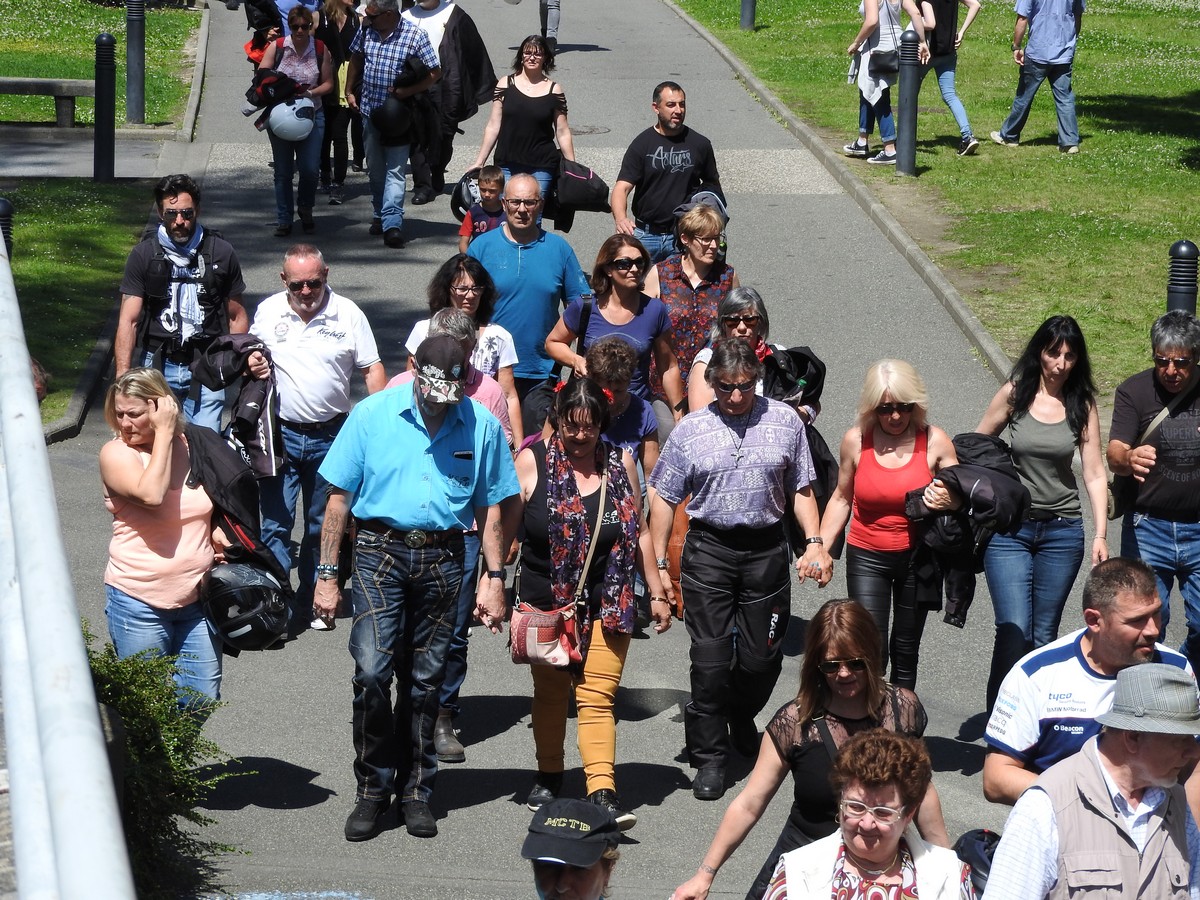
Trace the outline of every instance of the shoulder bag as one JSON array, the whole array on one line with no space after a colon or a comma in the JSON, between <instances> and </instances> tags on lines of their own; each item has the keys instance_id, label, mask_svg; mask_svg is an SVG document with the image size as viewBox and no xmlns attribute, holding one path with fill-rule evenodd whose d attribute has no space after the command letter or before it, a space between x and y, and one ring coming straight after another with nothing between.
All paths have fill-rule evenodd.
<instances>
[{"instance_id":1,"label":"shoulder bag","mask_svg":"<svg viewBox=\"0 0 1200 900\"><path fill-rule=\"evenodd\" d=\"M582 663L582 625L586 604L585 587L604 513L608 477L606 471L601 478L597 519L591 534L587 555L572 601L560 607L546 612L518 599L511 616L509 636L509 647L513 662L519 664L545 665L560 668Z\"/></svg>"},{"instance_id":2,"label":"shoulder bag","mask_svg":"<svg viewBox=\"0 0 1200 900\"><path fill-rule=\"evenodd\" d=\"M869 74L874 78L881 78L898 74L899 70L899 48L898 44L896 14L892 10L887 0L880 0L880 10L887 8L889 17L889 28L892 33L894 46L889 50L882 50L876 49L871 52L868 63Z\"/></svg>"}]
</instances>

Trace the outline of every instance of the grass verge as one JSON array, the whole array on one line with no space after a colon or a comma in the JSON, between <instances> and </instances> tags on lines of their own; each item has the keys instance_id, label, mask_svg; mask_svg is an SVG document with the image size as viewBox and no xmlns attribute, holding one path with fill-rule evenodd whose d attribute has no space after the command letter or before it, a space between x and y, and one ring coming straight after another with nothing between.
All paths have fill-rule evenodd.
<instances>
[{"instance_id":1,"label":"grass verge","mask_svg":"<svg viewBox=\"0 0 1200 900\"><path fill-rule=\"evenodd\" d=\"M1002 347L1014 357L1039 323L1050 313L1068 313L1082 322L1100 389L1106 393L1126 376L1149 366L1148 327L1165 308L1167 250L1179 238L1200 239L1200 94L1193 75L1200 70L1200 21L1190 0L1097 0L1084 16L1074 72L1082 151L1074 157L1058 153L1054 105L1047 84L1040 90L1018 148L997 147L988 138L1008 114L1019 73L1009 54L1014 18L1010 6L985 4L959 51L957 89L981 145L977 157L957 158L958 130L931 77L926 79L918 105L917 179L904 179L858 162L849 162L942 269ZM847 48L861 22L854 5L840 0L766 0L758 3L756 31L738 30L739 5L723 0L676 0L751 68L797 116L816 127L837 150L857 132L856 88L846 83Z\"/></svg>"},{"instance_id":2,"label":"grass verge","mask_svg":"<svg viewBox=\"0 0 1200 900\"><path fill-rule=\"evenodd\" d=\"M84 179L21 179L9 184L0 183L0 194L13 202L13 275L30 354L39 360L51 375L51 391L41 409L44 423L62 416L80 374L113 307L125 259L147 223L153 185L143 181L121 181L103 186Z\"/></svg>"},{"instance_id":3,"label":"grass verge","mask_svg":"<svg viewBox=\"0 0 1200 900\"><path fill-rule=\"evenodd\" d=\"M95 72L95 36L106 31L116 37L116 122L125 122L125 70L126 36L124 7L106 7L86 0L8 0L0 17L0 76L46 77L92 79ZM145 119L148 124L166 124L179 120L189 94L192 57L184 49L192 33L199 27L200 11L175 8L146 9L146 56ZM53 97L0 96L0 121L54 124L55 118ZM94 101L88 97L77 99L76 122L84 124L94 123Z\"/></svg>"}]
</instances>

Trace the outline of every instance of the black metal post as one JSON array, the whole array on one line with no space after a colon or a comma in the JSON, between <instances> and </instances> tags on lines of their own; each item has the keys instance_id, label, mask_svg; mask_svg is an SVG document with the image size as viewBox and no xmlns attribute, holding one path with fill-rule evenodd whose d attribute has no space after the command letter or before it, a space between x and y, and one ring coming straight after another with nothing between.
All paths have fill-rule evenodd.
<instances>
[{"instance_id":1,"label":"black metal post","mask_svg":"<svg viewBox=\"0 0 1200 900\"><path fill-rule=\"evenodd\" d=\"M115 97L115 39L111 34L101 33L96 38L95 80L96 86L94 145L94 181L112 181L115 177L115 116L116 112Z\"/></svg>"},{"instance_id":2,"label":"black metal post","mask_svg":"<svg viewBox=\"0 0 1200 900\"><path fill-rule=\"evenodd\" d=\"M1172 245L1169 251L1170 258L1167 294L1167 311L1182 309L1195 315L1197 311L1197 276L1199 251L1196 244L1186 239L1178 241Z\"/></svg>"},{"instance_id":3,"label":"black metal post","mask_svg":"<svg viewBox=\"0 0 1200 900\"><path fill-rule=\"evenodd\" d=\"M126 50L126 122L143 125L145 118L145 0L126 0L127 45Z\"/></svg>"},{"instance_id":4,"label":"black metal post","mask_svg":"<svg viewBox=\"0 0 1200 900\"><path fill-rule=\"evenodd\" d=\"M13 253L12 222L14 210L12 203L6 198L0 197L0 233L2 233L4 244L10 261Z\"/></svg>"},{"instance_id":5,"label":"black metal post","mask_svg":"<svg viewBox=\"0 0 1200 900\"><path fill-rule=\"evenodd\" d=\"M920 82L920 64L918 58L919 39L914 30L908 29L900 36L900 59L898 80L899 94L897 122L896 171L900 175L915 176L915 150L917 126L917 111Z\"/></svg>"},{"instance_id":6,"label":"black metal post","mask_svg":"<svg viewBox=\"0 0 1200 900\"><path fill-rule=\"evenodd\" d=\"M741 0L740 25L741 30L751 31L755 29L756 9L756 0Z\"/></svg>"}]
</instances>

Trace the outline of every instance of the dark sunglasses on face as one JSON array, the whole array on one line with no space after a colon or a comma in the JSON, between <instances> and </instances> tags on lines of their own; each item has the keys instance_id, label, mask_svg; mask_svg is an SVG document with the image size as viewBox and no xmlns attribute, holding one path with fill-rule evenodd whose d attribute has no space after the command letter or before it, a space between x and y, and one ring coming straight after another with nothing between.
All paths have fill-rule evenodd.
<instances>
[{"instance_id":1,"label":"dark sunglasses on face","mask_svg":"<svg viewBox=\"0 0 1200 900\"><path fill-rule=\"evenodd\" d=\"M323 286L324 282L320 277L312 279L293 281L287 283L287 288L293 293L299 293L304 287L308 287L311 291L317 291Z\"/></svg>"},{"instance_id":2,"label":"dark sunglasses on face","mask_svg":"<svg viewBox=\"0 0 1200 900\"><path fill-rule=\"evenodd\" d=\"M725 394L732 394L735 390L744 393L748 393L754 389L756 382L752 380L739 383L730 383L722 381L714 381L714 388L719 392Z\"/></svg>"},{"instance_id":3,"label":"dark sunglasses on face","mask_svg":"<svg viewBox=\"0 0 1200 900\"><path fill-rule=\"evenodd\" d=\"M183 208L181 209L164 209L162 213L163 221L172 222L178 217L182 217L186 221L191 221L196 216L196 210L193 208Z\"/></svg>"},{"instance_id":4,"label":"dark sunglasses on face","mask_svg":"<svg viewBox=\"0 0 1200 900\"><path fill-rule=\"evenodd\" d=\"M907 402L903 403L886 403L878 405L874 410L878 415L885 416L889 416L895 413L910 413L915 408L916 404L912 402Z\"/></svg>"},{"instance_id":5,"label":"dark sunglasses on face","mask_svg":"<svg viewBox=\"0 0 1200 900\"><path fill-rule=\"evenodd\" d=\"M731 327L735 327L740 324L744 324L751 328L756 328L760 320L760 316L756 315L732 315L722 317L721 321L724 326Z\"/></svg>"},{"instance_id":6,"label":"dark sunglasses on face","mask_svg":"<svg viewBox=\"0 0 1200 900\"><path fill-rule=\"evenodd\" d=\"M818 663L818 669L822 674L829 675L837 674L843 665L852 672L861 672L867 670L867 659L859 657L855 658L826 660Z\"/></svg>"},{"instance_id":7,"label":"dark sunglasses on face","mask_svg":"<svg viewBox=\"0 0 1200 900\"><path fill-rule=\"evenodd\" d=\"M1175 368L1182 369L1190 367L1194 362L1193 358L1187 357L1169 357L1154 355L1153 360L1156 367L1166 369L1170 364L1174 364Z\"/></svg>"},{"instance_id":8,"label":"dark sunglasses on face","mask_svg":"<svg viewBox=\"0 0 1200 900\"><path fill-rule=\"evenodd\" d=\"M624 272L634 269L641 270L644 266L644 261L640 258L616 258L609 265L617 271Z\"/></svg>"},{"instance_id":9,"label":"dark sunglasses on face","mask_svg":"<svg viewBox=\"0 0 1200 900\"><path fill-rule=\"evenodd\" d=\"M312 23L308 22L303 23L299 23L291 27L292 32L299 31L308 31L312 29Z\"/></svg>"}]
</instances>

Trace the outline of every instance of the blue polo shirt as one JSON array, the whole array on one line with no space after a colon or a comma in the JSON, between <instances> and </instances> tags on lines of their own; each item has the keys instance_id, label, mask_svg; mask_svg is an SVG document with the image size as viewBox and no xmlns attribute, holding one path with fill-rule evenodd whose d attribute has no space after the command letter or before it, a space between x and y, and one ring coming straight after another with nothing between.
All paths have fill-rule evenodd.
<instances>
[{"instance_id":1,"label":"blue polo shirt","mask_svg":"<svg viewBox=\"0 0 1200 900\"><path fill-rule=\"evenodd\" d=\"M350 509L357 518L381 520L396 528L431 530L465 529L471 526L475 507L488 507L518 493L519 485L510 451L498 419L477 404L467 401L451 407L432 441L415 402L413 383L372 394L353 408L318 471L331 484L354 495Z\"/></svg>"}]
</instances>

